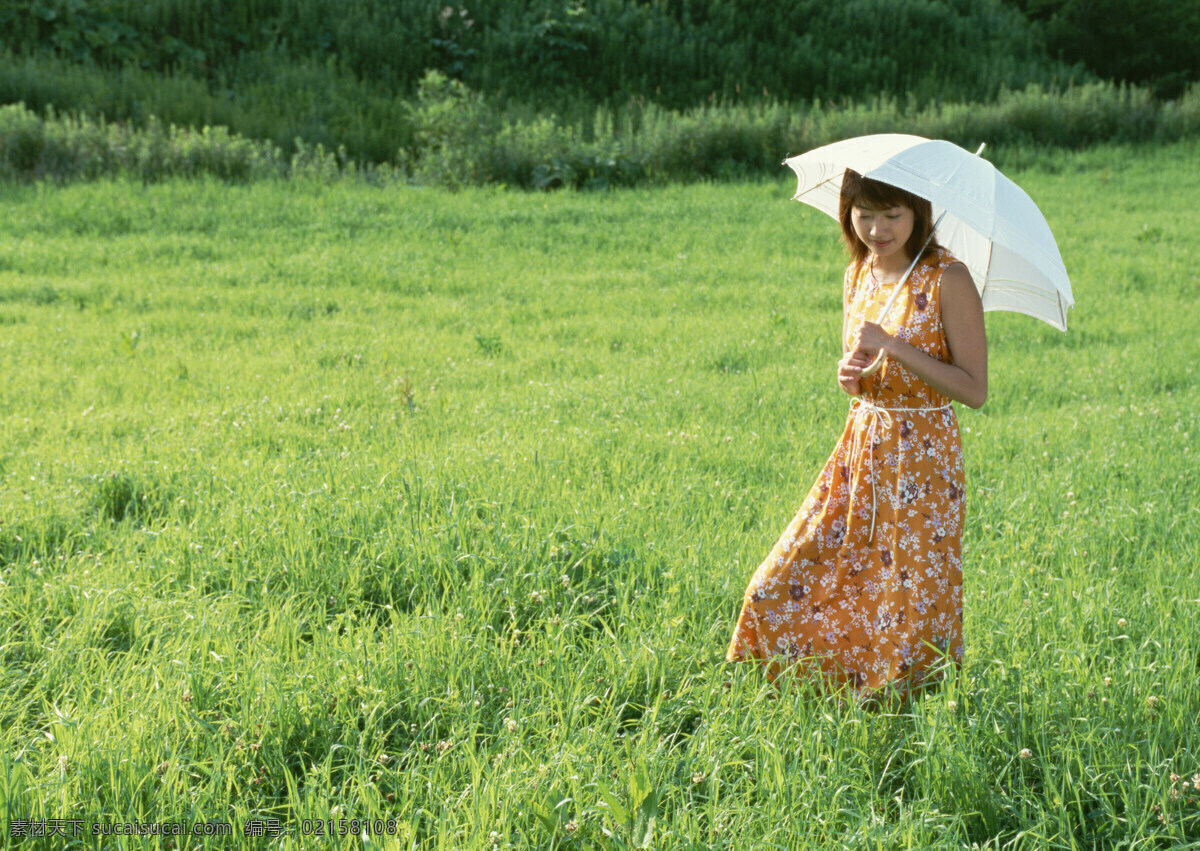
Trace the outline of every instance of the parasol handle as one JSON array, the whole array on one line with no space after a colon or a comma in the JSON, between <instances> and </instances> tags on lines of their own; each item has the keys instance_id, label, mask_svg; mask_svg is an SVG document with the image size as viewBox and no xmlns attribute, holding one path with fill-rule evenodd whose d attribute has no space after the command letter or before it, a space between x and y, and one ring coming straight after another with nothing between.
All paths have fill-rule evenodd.
<instances>
[{"instance_id":1,"label":"parasol handle","mask_svg":"<svg viewBox=\"0 0 1200 851\"><path fill-rule=\"evenodd\" d=\"M890 297L879 315L879 324L881 324L891 310L907 279L932 239L937 228L945 214L945 210L939 216L924 244L902 277L896 284ZM877 372L886 356L882 349L871 363L862 370L861 377L868 377Z\"/></svg>"},{"instance_id":2,"label":"parasol handle","mask_svg":"<svg viewBox=\"0 0 1200 851\"><path fill-rule=\"evenodd\" d=\"M897 283L890 298L879 315L879 324L881 324L892 308L905 282L936 232L936 230L946 213L945 209L935 222L934 227L929 236L901 279ZM873 361L861 372L860 377L869 377L879 370L886 357L885 352L881 350ZM976 156L980 156L986 146L986 142L981 144L975 153Z\"/></svg>"},{"instance_id":3,"label":"parasol handle","mask_svg":"<svg viewBox=\"0 0 1200 851\"><path fill-rule=\"evenodd\" d=\"M881 350L871 364L864 368L860 374L860 378L869 377L877 372L881 367L883 362L886 358L886 353Z\"/></svg>"}]
</instances>

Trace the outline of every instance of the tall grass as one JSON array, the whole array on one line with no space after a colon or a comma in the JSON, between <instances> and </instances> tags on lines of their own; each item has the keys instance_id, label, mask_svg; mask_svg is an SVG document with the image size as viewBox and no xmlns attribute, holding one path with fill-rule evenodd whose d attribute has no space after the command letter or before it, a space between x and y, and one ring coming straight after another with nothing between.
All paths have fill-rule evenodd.
<instances>
[{"instance_id":1,"label":"tall grass","mask_svg":"<svg viewBox=\"0 0 1200 851\"><path fill-rule=\"evenodd\" d=\"M1168 142L1200 135L1200 87L1194 87L1177 101L1157 102L1147 89L1094 83L1055 94L1035 86L1018 92L1005 92L991 104L950 103L926 107L885 99L857 105L811 104L804 105L712 106L679 113L648 104L605 109L572 119L518 109L504 110L458 81L433 72L423 80L414 103L403 107L404 138L385 162L358 161L349 146L306 142L306 137L338 138L331 127L298 134L287 147L232 134L220 126L194 130L150 118L138 126L74 114L38 113L21 105L0 107L0 178L68 180L125 174L147 181L203 173L234 180L305 174L364 176L377 183L401 180L451 187L498 183L523 188L596 188L702 180L724 180L777 175L782 157L843 138L874 132L905 132L951 140L970 148L985 140L1010 163L1053 159L1054 152L1107 143Z\"/></svg>"},{"instance_id":2,"label":"tall grass","mask_svg":"<svg viewBox=\"0 0 1200 851\"><path fill-rule=\"evenodd\" d=\"M842 258L834 223L788 201L787 181L554 194L374 187L357 181L99 181L68 186L0 184L0 369L10 377L0 410L0 828L14 847L51 847L55 841L12 838L13 821L230 823L234 837L82 838L81 847L366 847L361 839L304 837L321 820L380 819L382 848L830 847L1064 849L1193 846L1200 842L1200 700L1197 340L1177 323L1195 305L1190 222L1177 201L1198 191L1194 143L1094 149L1012 174L1042 206L1062 248L1078 301L1065 335L1016 315L988 315L992 393L983 411L960 411L969 482L964 669L927 700L878 713L721 661L746 579L791 517L836 438L847 402L835 386Z\"/></svg>"}]
</instances>

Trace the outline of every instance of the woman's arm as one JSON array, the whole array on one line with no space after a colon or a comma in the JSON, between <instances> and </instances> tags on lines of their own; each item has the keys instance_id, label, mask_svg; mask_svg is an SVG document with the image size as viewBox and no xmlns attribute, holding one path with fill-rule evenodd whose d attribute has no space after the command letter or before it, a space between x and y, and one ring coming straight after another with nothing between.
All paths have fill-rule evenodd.
<instances>
[{"instance_id":1,"label":"woman's arm","mask_svg":"<svg viewBox=\"0 0 1200 851\"><path fill-rule=\"evenodd\" d=\"M987 347L982 302L965 266L956 262L945 270L941 284L941 317L952 359L952 363L945 363L887 333L876 323L865 323L856 333L856 350L870 361L882 350L936 390L972 408L981 408L987 396Z\"/></svg>"}]
</instances>

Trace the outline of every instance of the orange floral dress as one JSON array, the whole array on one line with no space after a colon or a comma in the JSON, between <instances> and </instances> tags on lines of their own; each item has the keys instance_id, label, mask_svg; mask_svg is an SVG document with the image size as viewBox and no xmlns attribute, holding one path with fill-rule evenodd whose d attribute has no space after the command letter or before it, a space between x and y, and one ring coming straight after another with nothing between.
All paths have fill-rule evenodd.
<instances>
[{"instance_id":1,"label":"orange floral dress","mask_svg":"<svg viewBox=\"0 0 1200 851\"><path fill-rule=\"evenodd\" d=\"M861 381L862 397L852 402L843 434L798 513L748 584L739 618L727 652L730 662L752 657L767 662L772 678L784 669L815 672L864 696L894 684L904 693L927 677L929 669L947 658L959 664L963 656L961 542L964 511L964 471L957 419L948 399L896 362L889 359L876 374ZM940 315L940 277L955 258L941 248L928 253L912 272L883 324L896 336L942 361L952 362ZM866 263L846 270L847 329L856 329L864 321L876 321L895 284L876 285Z\"/></svg>"}]
</instances>

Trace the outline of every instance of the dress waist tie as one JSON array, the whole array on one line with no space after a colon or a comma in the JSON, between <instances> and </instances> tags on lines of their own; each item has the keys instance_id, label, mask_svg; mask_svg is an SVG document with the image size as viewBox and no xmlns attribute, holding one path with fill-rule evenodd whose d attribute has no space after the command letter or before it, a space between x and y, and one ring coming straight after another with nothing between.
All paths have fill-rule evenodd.
<instances>
[{"instance_id":1,"label":"dress waist tie","mask_svg":"<svg viewBox=\"0 0 1200 851\"><path fill-rule=\"evenodd\" d=\"M873 449L875 441L876 426L881 425L886 428L892 428L895 424L892 413L926 413L951 409L950 403L941 406L920 408L887 408L876 405L858 396L851 404L851 410L858 412L864 411L871 421L868 427L868 458L872 500L870 529L868 536L868 547L873 541L873 534L875 526L877 502L873 458Z\"/></svg>"}]
</instances>

